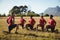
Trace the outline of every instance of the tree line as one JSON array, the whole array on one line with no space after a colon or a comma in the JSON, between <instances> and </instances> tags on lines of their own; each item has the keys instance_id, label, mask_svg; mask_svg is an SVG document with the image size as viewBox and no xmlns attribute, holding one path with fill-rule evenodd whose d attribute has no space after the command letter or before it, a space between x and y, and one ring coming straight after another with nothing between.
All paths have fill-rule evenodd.
<instances>
[{"instance_id":1,"label":"tree line","mask_svg":"<svg viewBox=\"0 0 60 40\"><path fill-rule=\"evenodd\" d=\"M26 5L23 6L23 5L20 6L14 6L10 11L9 9L9 14L8 15L9 17L11 13L14 12L15 12L15 16L32 16L30 15L35 16L41 16L33 11L29 10L28 11L28 6ZM1 15L0 13L0 17L3 16L7 16L5 14ZM46 16L50 16L47 14L43 15Z\"/></svg>"}]
</instances>

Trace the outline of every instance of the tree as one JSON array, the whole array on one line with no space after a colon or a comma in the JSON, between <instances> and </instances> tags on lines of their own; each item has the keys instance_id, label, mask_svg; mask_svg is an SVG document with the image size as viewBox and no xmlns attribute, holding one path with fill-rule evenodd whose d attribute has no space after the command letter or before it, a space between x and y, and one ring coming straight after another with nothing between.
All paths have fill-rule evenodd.
<instances>
[{"instance_id":1,"label":"tree","mask_svg":"<svg viewBox=\"0 0 60 40\"><path fill-rule=\"evenodd\" d=\"M45 14L44 16L49 16L49 14Z\"/></svg>"},{"instance_id":2,"label":"tree","mask_svg":"<svg viewBox=\"0 0 60 40\"><path fill-rule=\"evenodd\" d=\"M26 15L30 16L31 15L36 16L40 14L37 14L33 11L29 10L28 12L28 6L24 5L24 7L22 4L21 6L17 7L19 6L15 6L9 11L10 15L12 12L15 12L16 16L21 16L22 15L26 16Z\"/></svg>"},{"instance_id":3,"label":"tree","mask_svg":"<svg viewBox=\"0 0 60 40\"><path fill-rule=\"evenodd\" d=\"M28 8L25 4L25 6L20 5L22 6L17 7L19 6L15 6L9 11L10 15L12 12L15 12L15 14L24 15L23 13L26 13Z\"/></svg>"},{"instance_id":4,"label":"tree","mask_svg":"<svg viewBox=\"0 0 60 40\"><path fill-rule=\"evenodd\" d=\"M10 13L15 12L15 14L18 14L20 11L18 6L14 6L9 12Z\"/></svg>"},{"instance_id":5,"label":"tree","mask_svg":"<svg viewBox=\"0 0 60 40\"><path fill-rule=\"evenodd\" d=\"M24 8L24 12L27 12L28 8L25 4Z\"/></svg>"},{"instance_id":6,"label":"tree","mask_svg":"<svg viewBox=\"0 0 60 40\"><path fill-rule=\"evenodd\" d=\"M37 14L33 11L29 10L27 16L39 16L41 15Z\"/></svg>"},{"instance_id":7,"label":"tree","mask_svg":"<svg viewBox=\"0 0 60 40\"><path fill-rule=\"evenodd\" d=\"M21 13L25 12L26 13L28 9L29 8L25 5L26 6L20 6L19 9L20 7L20 11Z\"/></svg>"},{"instance_id":8,"label":"tree","mask_svg":"<svg viewBox=\"0 0 60 40\"><path fill-rule=\"evenodd\" d=\"M23 13L23 6L20 6L19 8L21 13L22 11Z\"/></svg>"},{"instance_id":9,"label":"tree","mask_svg":"<svg viewBox=\"0 0 60 40\"><path fill-rule=\"evenodd\" d=\"M0 16L1 18L1 13Z\"/></svg>"},{"instance_id":10,"label":"tree","mask_svg":"<svg viewBox=\"0 0 60 40\"><path fill-rule=\"evenodd\" d=\"M4 14L0 16L4 17L7 15Z\"/></svg>"}]
</instances>

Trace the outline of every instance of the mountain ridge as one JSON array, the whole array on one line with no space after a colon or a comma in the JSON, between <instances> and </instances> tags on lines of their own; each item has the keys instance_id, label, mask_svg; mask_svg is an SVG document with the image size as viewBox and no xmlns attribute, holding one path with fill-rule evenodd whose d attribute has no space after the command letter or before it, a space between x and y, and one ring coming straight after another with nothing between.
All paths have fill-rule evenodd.
<instances>
[{"instance_id":1,"label":"mountain ridge","mask_svg":"<svg viewBox=\"0 0 60 40\"><path fill-rule=\"evenodd\" d=\"M60 7L58 6L54 7L50 7L48 8L43 12L46 14L58 16L60 16Z\"/></svg>"}]
</instances>

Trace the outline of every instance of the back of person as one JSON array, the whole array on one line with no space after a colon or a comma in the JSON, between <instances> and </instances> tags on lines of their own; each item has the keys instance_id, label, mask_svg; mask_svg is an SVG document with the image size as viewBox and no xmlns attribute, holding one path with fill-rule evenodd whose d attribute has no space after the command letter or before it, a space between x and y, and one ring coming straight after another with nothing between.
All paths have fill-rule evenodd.
<instances>
[{"instance_id":1,"label":"back of person","mask_svg":"<svg viewBox=\"0 0 60 40\"><path fill-rule=\"evenodd\" d=\"M26 24L26 29L28 29L28 31L30 27L30 31L31 29L32 31L35 23L35 20L31 17L33 16L30 16L29 23L30 24Z\"/></svg>"},{"instance_id":2,"label":"back of person","mask_svg":"<svg viewBox=\"0 0 60 40\"><path fill-rule=\"evenodd\" d=\"M24 24L25 20L22 18L20 18L20 24Z\"/></svg>"},{"instance_id":3,"label":"back of person","mask_svg":"<svg viewBox=\"0 0 60 40\"><path fill-rule=\"evenodd\" d=\"M50 18L48 23L50 23L46 26L47 32L49 28L50 30L51 28L51 32L54 32L55 30L56 22L53 18L53 15L50 15Z\"/></svg>"},{"instance_id":4,"label":"back of person","mask_svg":"<svg viewBox=\"0 0 60 40\"><path fill-rule=\"evenodd\" d=\"M37 24L37 26L36 30L38 30L39 25L40 26L42 30L43 31L44 31L44 27L46 23L46 22L43 16L41 16L41 18L39 20L39 24Z\"/></svg>"},{"instance_id":5,"label":"back of person","mask_svg":"<svg viewBox=\"0 0 60 40\"><path fill-rule=\"evenodd\" d=\"M29 21L30 24L33 25L35 24L35 21L32 17Z\"/></svg>"},{"instance_id":6,"label":"back of person","mask_svg":"<svg viewBox=\"0 0 60 40\"><path fill-rule=\"evenodd\" d=\"M7 20L7 23L10 25L14 24L14 17L10 16L9 17Z\"/></svg>"},{"instance_id":7,"label":"back of person","mask_svg":"<svg viewBox=\"0 0 60 40\"><path fill-rule=\"evenodd\" d=\"M40 24L40 25L44 25L46 22L44 18L40 18L40 22L39 20Z\"/></svg>"},{"instance_id":8,"label":"back of person","mask_svg":"<svg viewBox=\"0 0 60 40\"><path fill-rule=\"evenodd\" d=\"M55 20L54 19L50 19L49 22L49 23L50 26L54 26L55 24Z\"/></svg>"}]
</instances>

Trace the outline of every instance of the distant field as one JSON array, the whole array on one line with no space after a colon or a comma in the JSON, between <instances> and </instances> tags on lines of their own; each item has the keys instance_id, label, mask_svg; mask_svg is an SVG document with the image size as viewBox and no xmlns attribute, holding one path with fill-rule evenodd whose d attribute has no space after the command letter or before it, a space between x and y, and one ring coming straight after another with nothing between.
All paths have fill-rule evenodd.
<instances>
[{"instance_id":1,"label":"distant field","mask_svg":"<svg viewBox=\"0 0 60 40\"><path fill-rule=\"evenodd\" d=\"M55 29L58 29L59 31L58 35L57 33L46 32L38 31L38 32L30 30L22 29L20 25L19 28L18 33L20 34L14 34L15 29L12 30L11 34L5 35L1 32L4 30L8 31L8 24L6 22L7 17L0 17L0 40L60 40L60 17L54 17L55 21L56 19L57 24ZM39 22L39 18L41 17L32 17L36 20L36 24L34 25L34 29ZM15 23L18 24L19 22L19 18L21 17L15 17ZM28 23L29 17L24 17L24 18L26 21L25 25ZM46 26L48 23L49 17L43 17L46 19L47 22ZM39 30L41 30L41 28L39 26Z\"/></svg>"}]
</instances>

